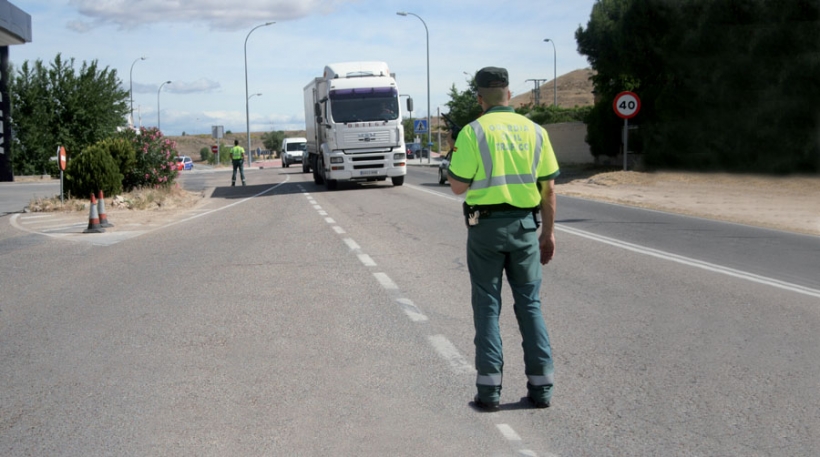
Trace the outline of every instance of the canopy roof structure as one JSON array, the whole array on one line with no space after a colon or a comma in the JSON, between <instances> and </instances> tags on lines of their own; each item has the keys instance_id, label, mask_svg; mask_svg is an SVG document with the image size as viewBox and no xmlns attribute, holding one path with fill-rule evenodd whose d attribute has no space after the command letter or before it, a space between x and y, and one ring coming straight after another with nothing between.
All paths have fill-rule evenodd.
<instances>
[{"instance_id":1,"label":"canopy roof structure","mask_svg":"<svg viewBox=\"0 0 820 457\"><path fill-rule=\"evenodd\" d=\"M6 0L0 0L0 46L6 46L23 44L32 41L32 31L31 16L22 10Z\"/></svg>"}]
</instances>

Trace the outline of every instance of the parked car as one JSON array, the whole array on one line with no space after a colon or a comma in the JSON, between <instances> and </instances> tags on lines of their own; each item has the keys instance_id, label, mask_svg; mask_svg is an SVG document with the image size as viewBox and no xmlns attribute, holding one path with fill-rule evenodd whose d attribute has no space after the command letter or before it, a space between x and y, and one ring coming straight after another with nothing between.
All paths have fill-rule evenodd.
<instances>
[{"instance_id":1,"label":"parked car","mask_svg":"<svg viewBox=\"0 0 820 457\"><path fill-rule=\"evenodd\" d=\"M406 143L406 153L408 159L428 157L429 156L429 152L426 148L422 148L421 143Z\"/></svg>"},{"instance_id":2,"label":"parked car","mask_svg":"<svg viewBox=\"0 0 820 457\"><path fill-rule=\"evenodd\" d=\"M193 163L192 159L188 156L177 156L176 159L176 165L178 170L191 170L193 167Z\"/></svg>"},{"instance_id":3,"label":"parked car","mask_svg":"<svg viewBox=\"0 0 820 457\"><path fill-rule=\"evenodd\" d=\"M452 151L449 151L441 160L439 164L438 171L438 176L439 184L443 185L448 182L448 171L451 158L452 154Z\"/></svg>"}]
</instances>

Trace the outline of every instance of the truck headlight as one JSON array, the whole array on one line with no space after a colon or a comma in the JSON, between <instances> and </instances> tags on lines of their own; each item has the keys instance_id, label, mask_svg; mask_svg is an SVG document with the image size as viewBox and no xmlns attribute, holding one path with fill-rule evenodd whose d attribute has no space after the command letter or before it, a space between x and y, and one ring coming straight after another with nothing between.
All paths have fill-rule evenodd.
<instances>
[{"instance_id":1,"label":"truck headlight","mask_svg":"<svg viewBox=\"0 0 820 457\"><path fill-rule=\"evenodd\" d=\"M344 163L344 158L342 157L331 157L330 159L330 163Z\"/></svg>"},{"instance_id":2,"label":"truck headlight","mask_svg":"<svg viewBox=\"0 0 820 457\"><path fill-rule=\"evenodd\" d=\"M403 153L394 153L394 160L401 160L405 158L405 154Z\"/></svg>"}]
</instances>

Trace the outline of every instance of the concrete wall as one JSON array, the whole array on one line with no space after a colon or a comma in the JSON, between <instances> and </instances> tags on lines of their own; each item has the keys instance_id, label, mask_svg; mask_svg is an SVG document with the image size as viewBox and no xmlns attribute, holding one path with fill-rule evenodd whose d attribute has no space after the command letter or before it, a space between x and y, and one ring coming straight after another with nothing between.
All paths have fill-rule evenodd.
<instances>
[{"instance_id":1,"label":"concrete wall","mask_svg":"<svg viewBox=\"0 0 820 457\"><path fill-rule=\"evenodd\" d=\"M559 165L568 164L585 164L594 163L594 158L590 152L589 145L585 142L586 130L586 125L582 122L573 122L571 123L548 124L543 126L548 131L549 138L555 152Z\"/></svg>"}]
</instances>

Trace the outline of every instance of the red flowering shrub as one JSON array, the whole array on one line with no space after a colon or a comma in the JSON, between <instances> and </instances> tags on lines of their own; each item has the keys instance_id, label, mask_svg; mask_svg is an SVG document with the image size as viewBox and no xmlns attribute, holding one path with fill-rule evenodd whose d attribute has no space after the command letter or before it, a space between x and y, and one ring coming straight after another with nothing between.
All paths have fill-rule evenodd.
<instances>
[{"instance_id":1,"label":"red flowering shrub","mask_svg":"<svg viewBox=\"0 0 820 457\"><path fill-rule=\"evenodd\" d=\"M118 133L118 137L124 138L132 144L136 152L135 165L129 170L125 171L123 181L123 189L127 191L144 187L164 187L171 186L178 175L175 160L178 154L176 148L176 142L166 139L157 128L144 128L138 131L128 130Z\"/></svg>"}]
</instances>

